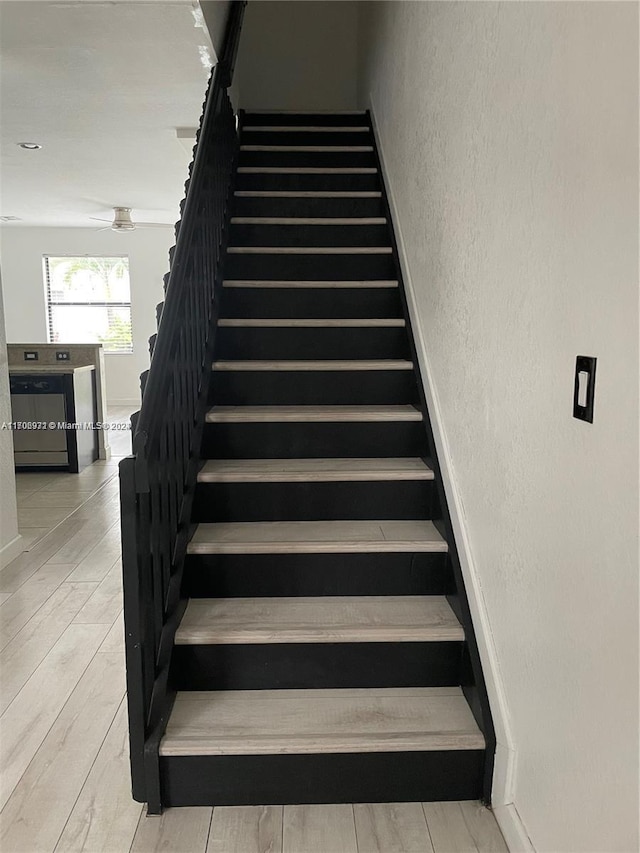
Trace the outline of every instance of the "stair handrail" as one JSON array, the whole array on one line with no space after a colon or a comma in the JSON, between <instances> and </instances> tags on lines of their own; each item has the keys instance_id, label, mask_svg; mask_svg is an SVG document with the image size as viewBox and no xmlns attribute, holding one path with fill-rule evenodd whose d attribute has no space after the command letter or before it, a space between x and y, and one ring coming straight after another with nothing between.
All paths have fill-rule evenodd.
<instances>
[{"instance_id":1,"label":"stair handrail","mask_svg":"<svg viewBox=\"0 0 640 853\"><path fill-rule=\"evenodd\" d=\"M138 457L144 458L145 451L149 452L158 435L158 423L154 403L163 401L169 381L167 369L174 354L176 342L176 329L180 320L180 308L185 296L185 289L180 287L180 280L186 270L190 246L197 217L198 194L204 177L208 136L213 130L212 114L220 90L229 88L232 82L244 10L246 2L233 1L230 6L222 52L222 58L213 68L210 78L194 149L194 158L189 168L189 177L185 185L185 198L181 206L181 218L176 227L176 242L171 261L160 327L145 385L143 400L132 439L134 454Z\"/></svg>"},{"instance_id":2,"label":"stair handrail","mask_svg":"<svg viewBox=\"0 0 640 853\"><path fill-rule=\"evenodd\" d=\"M169 252L170 270L165 279L165 300L160 315L157 335L150 340L151 356L149 372L141 374L142 409L132 417L132 454L119 463L125 636L131 777L134 800L148 803L148 813L160 812L159 746L173 699L168 675L174 634L185 604L181 599L182 570L189 537L189 521L195 488L213 352L217 304L229 226L230 197L239 148L236 117L227 91L231 84L246 0L231 0L220 62L212 69L181 209L181 220L176 225L176 246Z\"/></svg>"}]
</instances>

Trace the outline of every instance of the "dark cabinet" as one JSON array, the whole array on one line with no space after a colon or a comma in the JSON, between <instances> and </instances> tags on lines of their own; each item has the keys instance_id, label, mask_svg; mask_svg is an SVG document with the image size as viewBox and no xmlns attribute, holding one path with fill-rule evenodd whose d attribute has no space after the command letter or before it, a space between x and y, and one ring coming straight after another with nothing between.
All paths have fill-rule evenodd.
<instances>
[{"instance_id":1,"label":"dark cabinet","mask_svg":"<svg viewBox=\"0 0 640 853\"><path fill-rule=\"evenodd\" d=\"M98 458L98 435L94 427L97 417L95 382L95 369L83 369L60 373L10 373L10 381L15 465L17 470L51 468L77 473Z\"/></svg>"}]
</instances>

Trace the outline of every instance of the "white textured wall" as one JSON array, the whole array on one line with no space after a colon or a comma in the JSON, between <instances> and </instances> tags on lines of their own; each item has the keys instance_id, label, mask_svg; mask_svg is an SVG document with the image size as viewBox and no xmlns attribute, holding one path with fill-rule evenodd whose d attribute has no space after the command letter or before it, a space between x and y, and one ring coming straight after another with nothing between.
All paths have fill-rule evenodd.
<instances>
[{"instance_id":1,"label":"white textured wall","mask_svg":"<svg viewBox=\"0 0 640 853\"><path fill-rule=\"evenodd\" d=\"M12 431L0 429L0 567L17 555L20 540L18 531ZM10 399L2 287L0 281L0 424L11 421L11 406Z\"/></svg>"},{"instance_id":2,"label":"white textured wall","mask_svg":"<svg viewBox=\"0 0 640 853\"><path fill-rule=\"evenodd\" d=\"M317 2L310 0L255 0L246 7L238 54L234 84L240 93L240 106L245 109L322 110L356 110L357 90L357 3L344 0Z\"/></svg>"},{"instance_id":3,"label":"white textured wall","mask_svg":"<svg viewBox=\"0 0 640 853\"><path fill-rule=\"evenodd\" d=\"M132 305L133 354L105 354L107 404L140 402L139 374L149 366L148 337L156 331L155 305L163 299L163 277L168 269L168 250L174 242L173 227L140 229L130 233L117 233L84 228L36 228L7 226L0 229L7 340L11 342L47 342L46 304L42 260L44 255L96 255L125 254L129 255Z\"/></svg>"},{"instance_id":4,"label":"white textured wall","mask_svg":"<svg viewBox=\"0 0 640 853\"><path fill-rule=\"evenodd\" d=\"M223 45L226 24L230 8L230 4L229 0L200 0L199 5L201 7L207 29L218 59L220 57Z\"/></svg>"},{"instance_id":5,"label":"white textured wall","mask_svg":"<svg viewBox=\"0 0 640 853\"><path fill-rule=\"evenodd\" d=\"M547 853L638 850L638 5L634 3L549 3L379 2L361 5L361 98L374 106L405 248L416 312L451 465L505 691L517 756L512 798L536 849ZM577 353L598 357L594 425L572 419L573 369Z\"/></svg>"}]
</instances>

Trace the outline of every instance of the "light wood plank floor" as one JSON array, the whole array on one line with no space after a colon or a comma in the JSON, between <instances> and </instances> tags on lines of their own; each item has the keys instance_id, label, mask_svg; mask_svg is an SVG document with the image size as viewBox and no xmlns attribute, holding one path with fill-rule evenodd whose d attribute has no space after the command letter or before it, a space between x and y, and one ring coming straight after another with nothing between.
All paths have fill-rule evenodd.
<instances>
[{"instance_id":1,"label":"light wood plank floor","mask_svg":"<svg viewBox=\"0 0 640 853\"><path fill-rule=\"evenodd\" d=\"M170 809L161 817L147 817L142 806L131 799L128 766L119 544L117 463L129 450L129 432L111 435L114 457L106 462L98 462L79 475L36 473L18 475L18 488L27 550L0 573L0 849L5 853L156 853L456 853L503 853L507 850L491 813L476 803L398 804ZM127 419L127 410L110 411L110 421Z\"/></svg>"}]
</instances>

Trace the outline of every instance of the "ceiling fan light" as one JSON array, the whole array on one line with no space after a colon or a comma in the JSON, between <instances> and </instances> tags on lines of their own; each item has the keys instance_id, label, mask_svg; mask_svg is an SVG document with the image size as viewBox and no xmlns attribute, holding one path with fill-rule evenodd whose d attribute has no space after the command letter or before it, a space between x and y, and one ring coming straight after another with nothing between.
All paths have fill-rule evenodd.
<instances>
[{"instance_id":1,"label":"ceiling fan light","mask_svg":"<svg viewBox=\"0 0 640 853\"><path fill-rule=\"evenodd\" d=\"M112 230L117 231L130 231L135 230L135 224L131 218L131 208L119 207L114 207L114 219L112 225Z\"/></svg>"}]
</instances>

